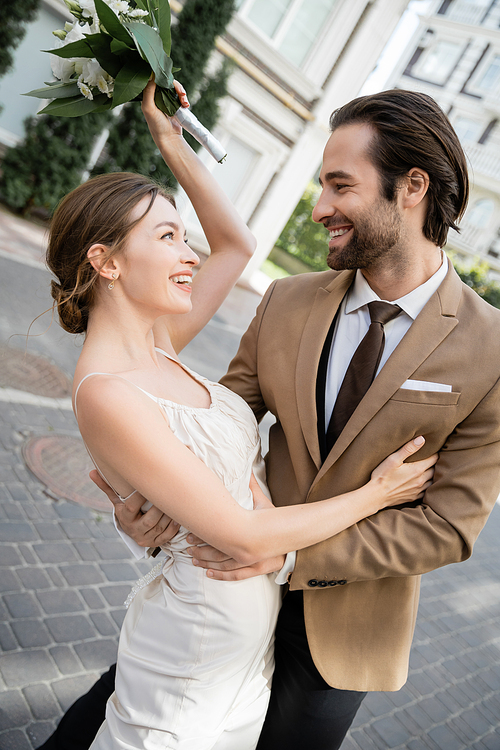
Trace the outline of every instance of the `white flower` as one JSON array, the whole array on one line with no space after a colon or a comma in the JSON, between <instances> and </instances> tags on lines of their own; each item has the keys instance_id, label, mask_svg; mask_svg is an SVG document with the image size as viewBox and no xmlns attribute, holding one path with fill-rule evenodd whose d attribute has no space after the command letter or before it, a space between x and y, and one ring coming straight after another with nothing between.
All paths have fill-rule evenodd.
<instances>
[{"instance_id":1,"label":"white flower","mask_svg":"<svg viewBox=\"0 0 500 750\"><path fill-rule=\"evenodd\" d=\"M98 85L98 81L101 77L106 81L107 74L95 59L85 59L82 65L82 80L91 87L94 87Z\"/></svg>"},{"instance_id":2,"label":"white flower","mask_svg":"<svg viewBox=\"0 0 500 750\"><path fill-rule=\"evenodd\" d=\"M93 100L93 94L91 90L86 84L83 80L83 76L80 76L77 82L78 87L84 97L90 100Z\"/></svg>"},{"instance_id":3,"label":"white flower","mask_svg":"<svg viewBox=\"0 0 500 750\"><path fill-rule=\"evenodd\" d=\"M90 34L91 30L88 24L80 25L78 21L76 21L69 30L65 39L65 45L85 38L85 34Z\"/></svg>"},{"instance_id":4,"label":"white flower","mask_svg":"<svg viewBox=\"0 0 500 750\"><path fill-rule=\"evenodd\" d=\"M86 11L88 12L84 14L94 16L96 15L95 0L80 0L79 2L80 8L81 6L82 11Z\"/></svg>"},{"instance_id":5,"label":"white flower","mask_svg":"<svg viewBox=\"0 0 500 750\"><path fill-rule=\"evenodd\" d=\"M108 6L117 14L123 14L128 15L130 11L129 3L125 0L104 0Z\"/></svg>"},{"instance_id":6,"label":"white flower","mask_svg":"<svg viewBox=\"0 0 500 750\"><path fill-rule=\"evenodd\" d=\"M128 18L140 18L149 15L147 11L140 9L137 8L127 13Z\"/></svg>"},{"instance_id":7,"label":"white flower","mask_svg":"<svg viewBox=\"0 0 500 750\"><path fill-rule=\"evenodd\" d=\"M52 72L55 78L65 83L69 82L71 77L75 71L75 63L74 59L65 59L54 55L50 55L50 61Z\"/></svg>"}]
</instances>

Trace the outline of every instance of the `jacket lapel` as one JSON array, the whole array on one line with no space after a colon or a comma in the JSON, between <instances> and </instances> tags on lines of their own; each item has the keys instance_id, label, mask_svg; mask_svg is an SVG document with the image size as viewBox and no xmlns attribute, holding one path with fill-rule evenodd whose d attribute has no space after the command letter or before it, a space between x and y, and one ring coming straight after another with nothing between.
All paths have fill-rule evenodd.
<instances>
[{"instance_id":1,"label":"jacket lapel","mask_svg":"<svg viewBox=\"0 0 500 750\"><path fill-rule=\"evenodd\" d=\"M298 352L296 371L296 383L297 405L302 432L310 454L318 469L321 465L320 449L318 440L317 427L316 394L316 376L324 342L333 319L342 300L352 282L354 272L341 272L326 288L322 287L318 289L305 326L303 330Z\"/></svg>"},{"instance_id":2,"label":"jacket lapel","mask_svg":"<svg viewBox=\"0 0 500 750\"><path fill-rule=\"evenodd\" d=\"M450 263L450 269L442 284L423 309L399 344L391 355L347 424L318 473L313 485L323 477L366 425L449 334L459 322L456 315L461 296L462 283Z\"/></svg>"}]
</instances>

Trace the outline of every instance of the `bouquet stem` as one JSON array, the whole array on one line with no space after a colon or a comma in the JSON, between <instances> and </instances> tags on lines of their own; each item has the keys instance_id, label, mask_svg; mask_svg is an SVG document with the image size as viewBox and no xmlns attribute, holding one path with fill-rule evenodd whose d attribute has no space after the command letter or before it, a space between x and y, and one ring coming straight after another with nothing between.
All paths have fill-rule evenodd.
<instances>
[{"instance_id":1,"label":"bouquet stem","mask_svg":"<svg viewBox=\"0 0 500 750\"><path fill-rule=\"evenodd\" d=\"M175 113L174 119L206 149L217 162L222 163L227 155L226 151L220 143L199 121L191 112L189 109L180 107Z\"/></svg>"}]
</instances>

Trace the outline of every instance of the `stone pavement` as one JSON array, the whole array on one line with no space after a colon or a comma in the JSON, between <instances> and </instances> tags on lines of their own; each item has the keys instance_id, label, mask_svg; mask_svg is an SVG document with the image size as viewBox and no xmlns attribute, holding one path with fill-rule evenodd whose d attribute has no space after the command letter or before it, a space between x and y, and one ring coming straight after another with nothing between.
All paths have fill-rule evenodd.
<instances>
[{"instance_id":1,"label":"stone pavement","mask_svg":"<svg viewBox=\"0 0 500 750\"><path fill-rule=\"evenodd\" d=\"M150 568L150 563L133 561L114 530L110 515L63 499L46 488L26 467L21 448L29 437L51 434L77 436L77 428L68 401L24 392L25 381L0 389L0 745L0 750L29 750L40 745L52 731L63 712L115 658L119 628L124 615L123 603L133 582ZM500 750L500 507L496 505L469 561L427 574L423 579L421 602L411 661L410 677L405 687L397 693L373 693L365 700L342 750ZM255 294L238 287L215 320L186 351L186 361L212 377L220 375L257 301ZM0 212L0 269L11 285L17 276L23 289L29 262L37 274L46 274L37 266L44 231ZM67 362L78 355L77 350L66 351L57 364L69 375ZM43 355L43 336L36 343L38 354ZM22 246L22 259L16 251ZM49 358L58 356L55 348Z\"/></svg>"}]
</instances>

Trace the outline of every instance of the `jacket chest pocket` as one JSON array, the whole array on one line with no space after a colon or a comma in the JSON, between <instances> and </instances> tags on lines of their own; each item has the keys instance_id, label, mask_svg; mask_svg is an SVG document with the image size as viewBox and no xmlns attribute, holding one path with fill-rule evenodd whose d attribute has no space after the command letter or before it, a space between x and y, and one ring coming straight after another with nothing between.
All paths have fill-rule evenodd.
<instances>
[{"instance_id":1,"label":"jacket chest pocket","mask_svg":"<svg viewBox=\"0 0 500 750\"><path fill-rule=\"evenodd\" d=\"M399 389L387 403L383 410L384 422L390 429L393 437L398 443L402 444L414 436L422 434L426 439L427 449L436 450L440 448L464 416L458 407L460 396L460 392L440 392Z\"/></svg>"}]
</instances>

